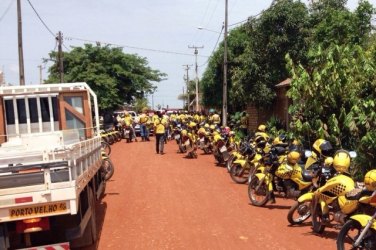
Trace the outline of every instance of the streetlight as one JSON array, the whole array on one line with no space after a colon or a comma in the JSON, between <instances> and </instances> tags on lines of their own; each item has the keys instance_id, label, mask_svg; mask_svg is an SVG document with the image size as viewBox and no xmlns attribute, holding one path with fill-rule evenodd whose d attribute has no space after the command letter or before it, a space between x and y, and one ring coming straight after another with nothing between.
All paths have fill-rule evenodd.
<instances>
[{"instance_id":1,"label":"streetlight","mask_svg":"<svg viewBox=\"0 0 376 250\"><path fill-rule=\"evenodd\" d=\"M197 29L202 30L203 30L215 33L220 34L223 32L219 32L214 30L209 29L199 26L198 25Z\"/></svg>"}]
</instances>

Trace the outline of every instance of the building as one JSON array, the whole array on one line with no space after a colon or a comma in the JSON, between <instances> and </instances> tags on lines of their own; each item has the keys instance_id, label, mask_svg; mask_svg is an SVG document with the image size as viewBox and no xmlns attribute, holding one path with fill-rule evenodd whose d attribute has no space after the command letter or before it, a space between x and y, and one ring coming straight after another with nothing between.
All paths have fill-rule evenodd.
<instances>
[{"instance_id":1,"label":"building","mask_svg":"<svg viewBox=\"0 0 376 250\"><path fill-rule=\"evenodd\" d=\"M271 108L258 108L253 105L248 105L247 110L249 117L249 129L255 132L259 124L264 124L273 116L279 119L283 124L285 130L288 130L288 126L290 121L290 117L288 113L288 109L290 104L291 104L291 100L287 96L286 94L289 88L291 83L291 79L287 77L287 79L279 83L275 86L276 97L273 104Z\"/></svg>"}]
</instances>

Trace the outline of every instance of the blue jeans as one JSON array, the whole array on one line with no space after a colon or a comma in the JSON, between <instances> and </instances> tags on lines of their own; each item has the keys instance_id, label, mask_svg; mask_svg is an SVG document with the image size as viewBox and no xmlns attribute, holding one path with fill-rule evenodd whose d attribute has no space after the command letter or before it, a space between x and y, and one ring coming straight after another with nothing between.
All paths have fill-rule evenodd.
<instances>
[{"instance_id":1,"label":"blue jeans","mask_svg":"<svg viewBox=\"0 0 376 250\"><path fill-rule=\"evenodd\" d=\"M156 153L163 153L164 147L164 134L156 134Z\"/></svg>"},{"instance_id":2,"label":"blue jeans","mask_svg":"<svg viewBox=\"0 0 376 250\"><path fill-rule=\"evenodd\" d=\"M140 124L140 133L142 138L149 138L149 132L147 127L146 124Z\"/></svg>"}]
</instances>

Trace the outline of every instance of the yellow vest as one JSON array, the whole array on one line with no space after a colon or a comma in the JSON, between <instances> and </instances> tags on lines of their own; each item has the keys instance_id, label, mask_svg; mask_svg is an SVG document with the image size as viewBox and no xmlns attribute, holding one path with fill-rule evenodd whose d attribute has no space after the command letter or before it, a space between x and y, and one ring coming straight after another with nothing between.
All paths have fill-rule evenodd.
<instances>
[{"instance_id":1,"label":"yellow vest","mask_svg":"<svg viewBox=\"0 0 376 250\"><path fill-rule=\"evenodd\" d=\"M140 122L141 124L145 124L148 120L148 116L145 114L141 114L140 117Z\"/></svg>"},{"instance_id":2,"label":"yellow vest","mask_svg":"<svg viewBox=\"0 0 376 250\"><path fill-rule=\"evenodd\" d=\"M161 118L157 118L154 123L155 129L155 133L158 134L164 134L165 132L165 126L167 123L165 119Z\"/></svg>"},{"instance_id":3,"label":"yellow vest","mask_svg":"<svg viewBox=\"0 0 376 250\"><path fill-rule=\"evenodd\" d=\"M133 125L132 124L132 117L130 116L126 116L125 118L124 116L124 121L127 126Z\"/></svg>"}]
</instances>

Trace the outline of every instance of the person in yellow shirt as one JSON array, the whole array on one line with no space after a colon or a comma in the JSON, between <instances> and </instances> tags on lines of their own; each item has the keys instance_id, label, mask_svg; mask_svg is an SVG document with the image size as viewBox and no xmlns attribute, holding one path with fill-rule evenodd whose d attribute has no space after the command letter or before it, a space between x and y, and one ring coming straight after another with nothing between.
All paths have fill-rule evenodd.
<instances>
[{"instance_id":1,"label":"person in yellow shirt","mask_svg":"<svg viewBox=\"0 0 376 250\"><path fill-rule=\"evenodd\" d=\"M140 126L140 132L142 140L143 141L149 141L149 132L147 126L147 125L149 118L147 114L147 110L144 110L142 114L141 114L139 118Z\"/></svg>"},{"instance_id":2,"label":"person in yellow shirt","mask_svg":"<svg viewBox=\"0 0 376 250\"><path fill-rule=\"evenodd\" d=\"M247 115L246 111L243 111L240 119L240 129L245 137L248 136L248 132L249 118L248 113Z\"/></svg>"},{"instance_id":3,"label":"person in yellow shirt","mask_svg":"<svg viewBox=\"0 0 376 250\"><path fill-rule=\"evenodd\" d=\"M212 116L212 121L214 125L219 126L221 122L221 118L220 117L217 113L218 112L214 112L214 114Z\"/></svg>"},{"instance_id":4,"label":"person in yellow shirt","mask_svg":"<svg viewBox=\"0 0 376 250\"><path fill-rule=\"evenodd\" d=\"M126 111L124 115L125 115L123 119L124 123L127 128L128 126L131 131L131 135L129 136L131 136L130 140L131 142L134 138L137 143L137 139L134 128L133 123L134 122L132 117L129 113L129 112Z\"/></svg>"},{"instance_id":5,"label":"person in yellow shirt","mask_svg":"<svg viewBox=\"0 0 376 250\"><path fill-rule=\"evenodd\" d=\"M158 118L155 119L154 124L154 132L156 139L156 153L159 154L164 154L163 149L164 151L164 140L166 128L167 120L163 117L162 113L158 111L157 113L158 117Z\"/></svg>"}]
</instances>

